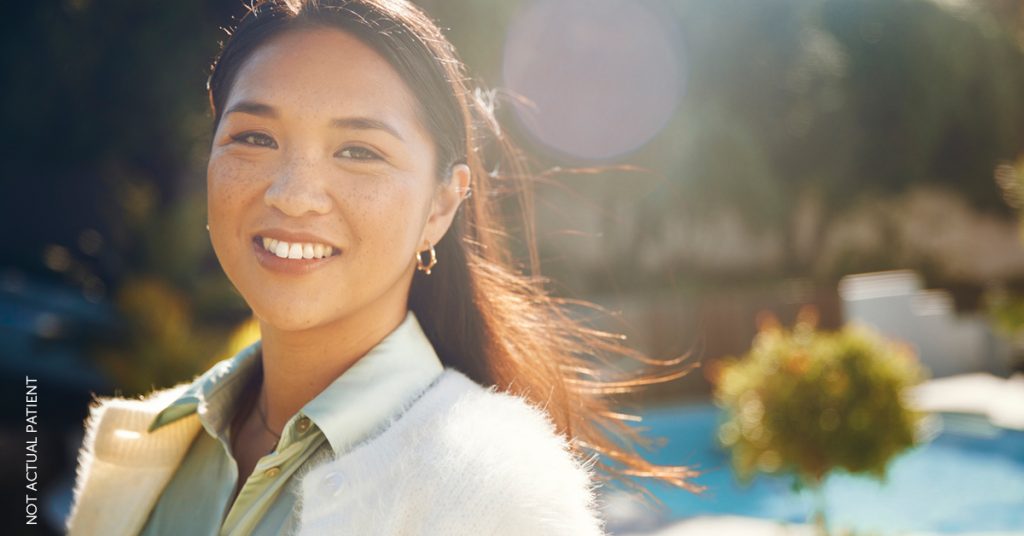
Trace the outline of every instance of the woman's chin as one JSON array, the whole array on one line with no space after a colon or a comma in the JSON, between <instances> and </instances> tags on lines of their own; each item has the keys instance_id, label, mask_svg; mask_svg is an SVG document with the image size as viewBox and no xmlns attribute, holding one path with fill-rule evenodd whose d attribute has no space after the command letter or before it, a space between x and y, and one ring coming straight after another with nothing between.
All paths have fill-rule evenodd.
<instances>
[{"instance_id":1,"label":"woman's chin","mask_svg":"<svg viewBox=\"0 0 1024 536\"><path fill-rule=\"evenodd\" d=\"M304 311L300 308L282 308L254 309L254 313L264 327L280 331L303 331L327 323L329 319L326 315L311 311Z\"/></svg>"}]
</instances>

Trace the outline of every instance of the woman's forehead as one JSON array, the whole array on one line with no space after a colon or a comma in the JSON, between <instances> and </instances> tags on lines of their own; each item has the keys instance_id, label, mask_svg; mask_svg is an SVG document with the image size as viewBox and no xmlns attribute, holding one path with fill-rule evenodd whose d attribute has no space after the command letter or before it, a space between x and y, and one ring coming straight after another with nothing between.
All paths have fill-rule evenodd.
<instances>
[{"instance_id":1,"label":"woman's forehead","mask_svg":"<svg viewBox=\"0 0 1024 536\"><path fill-rule=\"evenodd\" d=\"M308 28L289 31L260 46L239 70L225 109L238 102L256 102L268 105L283 114L293 113L326 116L357 114L384 117L397 122L415 120L415 99L398 73L379 53L349 33L329 28Z\"/></svg>"}]
</instances>

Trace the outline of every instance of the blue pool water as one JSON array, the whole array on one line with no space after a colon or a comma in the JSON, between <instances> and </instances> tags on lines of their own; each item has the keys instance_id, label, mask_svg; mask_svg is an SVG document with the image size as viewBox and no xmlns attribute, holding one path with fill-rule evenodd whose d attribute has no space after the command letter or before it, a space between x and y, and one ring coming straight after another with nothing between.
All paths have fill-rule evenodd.
<instances>
[{"instance_id":1,"label":"blue pool water","mask_svg":"<svg viewBox=\"0 0 1024 536\"><path fill-rule=\"evenodd\" d=\"M825 492L830 526L891 534L903 531L924 531L940 533L983 532L1024 532L1024 432L995 428L980 419L951 415L939 415L942 432L930 441L903 454L891 463L888 481L884 484L868 478L837 474L826 481ZM809 492L799 493L791 491L791 478L758 476L747 488L738 484L730 467L728 452L719 448L714 440L720 412L714 405L688 405L647 411L640 426L650 429L646 435L665 437L669 442L648 457L653 461L663 464L681 464L695 466L705 473L696 481L709 489L699 496L669 486L654 484L649 488L668 508L655 514L668 521L702 515L739 515L805 523L815 502Z\"/></svg>"}]
</instances>

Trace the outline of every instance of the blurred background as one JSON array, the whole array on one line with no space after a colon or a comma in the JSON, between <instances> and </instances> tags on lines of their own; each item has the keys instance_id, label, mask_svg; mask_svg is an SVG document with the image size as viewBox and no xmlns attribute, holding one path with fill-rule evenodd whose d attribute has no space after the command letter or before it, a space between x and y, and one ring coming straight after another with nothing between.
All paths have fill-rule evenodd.
<instances>
[{"instance_id":1,"label":"blurred background","mask_svg":"<svg viewBox=\"0 0 1024 536\"><path fill-rule=\"evenodd\" d=\"M553 173L537 187L536 203L542 268L556 294L590 300L616 313L602 326L625 332L638 349L664 359L689 351L702 368L634 398L650 434L667 438L655 460L699 467L707 492L700 496L652 485L663 508L646 507L612 487L602 495L610 530L617 534L753 534L809 519L808 497L780 475L762 475L749 486L737 482L716 429L725 409L714 405L715 382L707 364L749 351L766 313L787 326L808 306L817 312L817 329L830 331L859 320L912 347L929 376L916 392L917 407L941 418L927 443L894 460L886 485L842 475L825 486L832 522L860 533L1024 533L1024 248L1020 215L1024 198L1024 1L998 0L420 0L420 4L441 24L474 75L499 91L498 114L508 132L545 169L608 165L619 169L601 173ZM204 82L229 22L245 10L239 0L51 0L9 4L0 18L3 164L0 211L6 238L0 257L0 378L5 408L1 440L4 524L22 527L25 376L39 380L41 524L25 534L57 533L69 505L74 463L90 393L132 396L188 379L258 336L245 304L225 279L209 245L205 224L205 170L211 127Z\"/></svg>"}]
</instances>

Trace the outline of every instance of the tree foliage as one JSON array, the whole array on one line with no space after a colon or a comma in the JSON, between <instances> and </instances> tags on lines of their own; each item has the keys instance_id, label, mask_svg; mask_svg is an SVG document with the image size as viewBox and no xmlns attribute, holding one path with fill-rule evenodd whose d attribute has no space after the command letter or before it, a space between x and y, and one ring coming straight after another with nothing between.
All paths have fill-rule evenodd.
<instances>
[{"instance_id":1,"label":"tree foliage","mask_svg":"<svg viewBox=\"0 0 1024 536\"><path fill-rule=\"evenodd\" d=\"M907 389L919 382L925 374L910 348L887 340L863 325L850 325L835 333L815 331L816 317L805 309L793 330L782 329L776 322L764 322L749 353L741 359L729 358L721 365L716 384L715 401L725 409L727 416L719 431L720 442L731 449L737 473L748 480L755 473L793 473L802 483L818 487L830 472L866 473L883 480L889 460L914 444L922 414L909 408L904 399Z\"/></svg>"}]
</instances>

